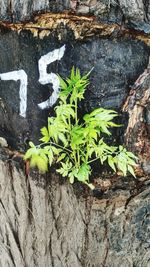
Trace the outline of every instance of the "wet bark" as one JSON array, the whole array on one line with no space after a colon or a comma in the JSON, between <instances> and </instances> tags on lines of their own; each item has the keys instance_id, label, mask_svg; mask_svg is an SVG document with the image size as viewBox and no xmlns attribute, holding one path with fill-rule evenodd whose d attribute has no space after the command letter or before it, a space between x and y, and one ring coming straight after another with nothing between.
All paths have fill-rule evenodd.
<instances>
[{"instance_id":1,"label":"wet bark","mask_svg":"<svg viewBox=\"0 0 150 267\"><path fill-rule=\"evenodd\" d=\"M42 1L2 0L0 8L0 73L23 69L28 77L28 92L27 115L23 119L19 114L18 82L0 81L0 136L7 140L9 148L0 148L0 267L42 267L71 267L132 267L148 267L150 263L150 237L149 233L150 225L150 179L150 68L148 63L149 57L150 35L150 1L131 0L115 1L100 0L82 1L71 0L65 1L58 0L54 1L40 0ZM137 179L107 173L103 174L97 169L97 174L93 182L97 188L92 192L82 185L76 182L73 186L56 174L54 167L45 175L41 175L35 170L31 171L29 176L25 174L24 164L22 158L26 145L27 139L38 140L40 127L45 125L48 114L53 114L52 108L42 112L37 105L48 98L48 84L45 89L39 82L38 61L40 57L61 46L66 45L65 55L61 62L57 61L48 67L48 72L58 73L66 77L70 71L72 65L78 66L82 72L89 71L94 65L94 69L91 75L91 84L88 88L85 98L80 107L81 113L99 106L116 109L119 113L119 122L124 124L124 128L113 133L111 142L122 142L139 157L139 165L136 171ZM6 142L0 137L0 145L6 147ZM36 13L46 13L40 15Z\"/></svg>"}]
</instances>

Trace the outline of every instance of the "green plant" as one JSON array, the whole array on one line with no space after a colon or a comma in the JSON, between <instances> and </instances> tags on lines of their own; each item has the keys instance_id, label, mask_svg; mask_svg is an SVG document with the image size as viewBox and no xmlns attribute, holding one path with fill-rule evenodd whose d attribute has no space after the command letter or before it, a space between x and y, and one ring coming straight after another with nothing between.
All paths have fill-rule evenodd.
<instances>
[{"instance_id":1,"label":"green plant","mask_svg":"<svg viewBox=\"0 0 150 267\"><path fill-rule=\"evenodd\" d=\"M89 83L88 77L89 73L83 76L80 75L79 69L72 68L70 77L65 80L59 77L60 80L61 90L59 94L59 103L55 108L56 117L48 117L48 126L41 129L42 138L40 140L42 143L36 146L31 142L29 143L30 147L26 153L24 159L26 160L30 160L30 166L33 167L37 166L42 172L48 171L48 165L52 165L53 161L59 163L59 167L56 171L64 177L68 177L70 182L73 184L75 179L86 184L93 189L93 185L89 183L89 177L91 173L91 164L93 161L100 160L100 164L103 164L106 160L113 171L120 170L125 177L128 172L135 176L133 167L135 163L136 158L133 153L129 152L122 146L117 147L115 146L109 146L104 140L104 135L111 135L109 128L112 127L120 127L115 123L111 121L117 116L117 112L101 108L96 109L90 113L85 115L81 118L78 117L78 104L84 97L84 93L86 88Z\"/></svg>"}]
</instances>

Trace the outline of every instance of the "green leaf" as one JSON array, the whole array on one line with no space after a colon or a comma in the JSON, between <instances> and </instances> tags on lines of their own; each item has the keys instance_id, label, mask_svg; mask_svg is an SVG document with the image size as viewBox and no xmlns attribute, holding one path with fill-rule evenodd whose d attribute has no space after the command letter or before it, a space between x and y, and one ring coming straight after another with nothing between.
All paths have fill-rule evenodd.
<instances>
[{"instance_id":1,"label":"green leaf","mask_svg":"<svg viewBox=\"0 0 150 267\"><path fill-rule=\"evenodd\" d=\"M122 171L123 175L126 176L127 174L127 167L126 162L120 161L118 161L117 164L119 170Z\"/></svg>"},{"instance_id":2,"label":"green leaf","mask_svg":"<svg viewBox=\"0 0 150 267\"><path fill-rule=\"evenodd\" d=\"M92 190L96 189L94 188L96 187L92 184L87 182L83 182Z\"/></svg>"},{"instance_id":3,"label":"green leaf","mask_svg":"<svg viewBox=\"0 0 150 267\"><path fill-rule=\"evenodd\" d=\"M62 153L62 149L59 149L54 146L51 146L51 149L55 155L58 155L61 151Z\"/></svg>"},{"instance_id":4,"label":"green leaf","mask_svg":"<svg viewBox=\"0 0 150 267\"><path fill-rule=\"evenodd\" d=\"M87 185L93 190L93 185L89 183L89 177L91 173L91 167L89 164L96 160L100 160L99 163L102 164L107 160L110 167L116 172L116 167L126 175L129 171L134 177L134 171L133 167L137 158L132 152L128 152L121 144L119 147L110 145L104 142L103 134L105 137L111 135L110 127L118 127L122 126L113 122L113 119L118 115L116 111L102 108L97 108L90 113L83 116L83 118L79 117L80 113L78 110L78 104L80 100L84 98L84 93L89 82L88 75L89 77L90 72L81 76L80 69L72 67L70 76L64 80L60 76L59 79L61 89L59 95L60 100L54 111L55 113L53 117L48 117L48 123L47 127L42 127L41 132L42 136L41 140L42 144L36 146L31 142L29 142L29 148L24 157L25 160L30 160L31 167L38 167L43 172L48 171L48 166L57 160L61 167L56 171L64 177L68 177L70 182L73 183L75 179Z\"/></svg>"},{"instance_id":5,"label":"green leaf","mask_svg":"<svg viewBox=\"0 0 150 267\"><path fill-rule=\"evenodd\" d=\"M92 117L88 114L86 114L83 116L83 120L87 122L89 122L91 118Z\"/></svg>"},{"instance_id":6,"label":"green leaf","mask_svg":"<svg viewBox=\"0 0 150 267\"><path fill-rule=\"evenodd\" d=\"M102 165L107 158L107 154L106 156L105 154L100 157L100 159Z\"/></svg>"},{"instance_id":7,"label":"green leaf","mask_svg":"<svg viewBox=\"0 0 150 267\"><path fill-rule=\"evenodd\" d=\"M30 159L33 155L38 155L39 151L35 146L32 146L32 147L28 149L24 156L24 160Z\"/></svg>"},{"instance_id":8,"label":"green leaf","mask_svg":"<svg viewBox=\"0 0 150 267\"><path fill-rule=\"evenodd\" d=\"M136 178L133 167L129 165L128 166L128 170L131 174L133 176Z\"/></svg>"},{"instance_id":9,"label":"green leaf","mask_svg":"<svg viewBox=\"0 0 150 267\"><path fill-rule=\"evenodd\" d=\"M29 145L31 148L35 148L35 147L34 143L30 141L29 144Z\"/></svg>"},{"instance_id":10,"label":"green leaf","mask_svg":"<svg viewBox=\"0 0 150 267\"><path fill-rule=\"evenodd\" d=\"M49 142L50 136L49 138L49 133L46 127L44 127L41 129L41 133L43 136L40 140L45 143Z\"/></svg>"},{"instance_id":11,"label":"green leaf","mask_svg":"<svg viewBox=\"0 0 150 267\"><path fill-rule=\"evenodd\" d=\"M101 131L106 134L109 135L111 135L111 132L110 132L105 124L101 124L100 127L101 127Z\"/></svg>"},{"instance_id":12,"label":"green leaf","mask_svg":"<svg viewBox=\"0 0 150 267\"><path fill-rule=\"evenodd\" d=\"M124 147L120 145L119 146L119 150L120 152L123 151Z\"/></svg>"},{"instance_id":13,"label":"green leaf","mask_svg":"<svg viewBox=\"0 0 150 267\"><path fill-rule=\"evenodd\" d=\"M67 88L67 83L59 76L58 76L60 84L61 89L63 89L65 91Z\"/></svg>"},{"instance_id":14,"label":"green leaf","mask_svg":"<svg viewBox=\"0 0 150 267\"><path fill-rule=\"evenodd\" d=\"M69 180L72 185L74 182L75 177L74 176L73 172L70 172L68 176L69 176Z\"/></svg>"},{"instance_id":15,"label":"green leaf","mask_svg":"<svg viewBox=\"0 0 150 267\"><path fill-rule=\"evenodd\" d=\"M72 167L72 163L71 162L67 162L65 163L61 162L62 167L59 169L57 169L58 174L59 173L64 177L66 177L71 169Z\"/></svg>"},{"instance_id":16,"label":"green leaf","mask_svg":"<svg viewBox=\"0 0 150 267\"><path fill-rule=\"evenodd\" d=\"M63 153L58 157L57 162L59 162L66 157L66 153Z\"/></svg>"},{"instance_id":17,"label":"green leaf","mask_svg":"<svg viewBox=\"0 0 150 267\"><path fill-rule=\"evenodd\" d=\"M31 167L37 166L39 170L43 173L47 171L48 170L48 166L47 161L43 159L43 158L38 155L36 155L31 158L31 162L30 163Z\"/></svg>"},{"instance_id":18,"label":"green leaf","mask_svg":"<svg viewBox=\"0 0 150 267\"><path fill-rule=\"evenodd\" d=\"M71 76L70 77L72 81L74 80L75 76L75 72L74 65L71 70Z\"/></svg>"},{"instance_id":19,"label":"green leaf","mask_svg":"<svg viewBox=\"0 0 150 267\"><path fill-rule=\"evenodd\" d=\"M69 145L68 144L68 142L64 134L62 133L61 132L58 136L59 140L60 139L64 145L65 146Z\"/></svg>"},{"instance_id":20,"label":"green leaf","mask_svg":"<svg viewBox=\"0 0 150 267\"><path fill-rule=\"evenodd\" d=\"M61 168L56 170L57 172L58 173L63 174L64 170L65 169Z\"/></svg>"},{"instance_id":21,"label":"green leaf","mask_svg":"<svg viewBox=\"0 0 150 267\"><path fill-rule=\"evenodd\" d=\"M110 154L108 157L108 163L111 168L116 172L116 167L115 166L114 159Z\"/></svg>"},{"instance_id":22,"label":"green leaf","mask_svg":"<svg viewBox=\"0 0 150 267\"><path fill-rule=\"evenodd\" d=\"M30 167L36 167L37 165L38 155L34 155L34 157L33 155L30 161Z\"/></svg>"},{"instance_id":23,"label":"green leaf","mask_svg":"<svg viewBox=\"0 0 150 267\"><path fill-rule=\"evenodd\" d=\"M83 163L79 169L77 175L76 173L76 177L79 181L84 182L89 180L89 176L91 172L91 169L89 165L85 163Z\"/></svg>"},{"instance_id":24,"label":"green leaf","mask_svg":"<svg viewBox=\"0 0 150 267\"><path fill-rule=\"evenodd\" d=\"M48 152L48 157L50 166L51 166L54 159L53 150L51 148Z\"/></svg>"},{"instance_id":25,"label":"green leaf","mask_svg":"<svg viewBox=\"0 0 150 267\"><path fill-rule=\"evenodd\" d=\"M26 160L30 159L34 151L33 148L29 148L31 149L28 149L24 156L24 160Z\"/></svg>"},{"instance_id":26,"label":"green leaf","mask_svg":"<svg viewBox=\"0 0 150 267\"><path fill-rule=\"evenodd\" d=\"M129 165L136 166L137 165L133 159L127 157L127 162Z\"/></svg>"},{"instance_id":27,"label":"green leaf","mask_svg":"<svg viewBox=\"0 0 150 267\"><path fill-rule=\"evenodd\" d=\"M131 152L126 152L127 156L129 157L137 160L139 158L137 157Z\"/></svg>"},{"instance_id":28,"label":"green leaf","mask_svg":"<svg viewBox=\"0 0 150 267\"><path fill-rule=\"evenodd\" d=\"M44 148L43 151L40 152L39 156L47 162L48 160L46 155L44 151Z\"/></svg>"}]
</instances>

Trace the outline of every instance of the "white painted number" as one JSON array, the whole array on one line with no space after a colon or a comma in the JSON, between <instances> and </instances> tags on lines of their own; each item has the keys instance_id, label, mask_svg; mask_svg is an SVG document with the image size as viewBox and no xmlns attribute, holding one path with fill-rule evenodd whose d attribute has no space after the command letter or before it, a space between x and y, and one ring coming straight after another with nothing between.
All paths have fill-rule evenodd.
<instances>
[{"instance_id":1,"label":"white painted number","mask_svg":"<svg viewBox=\"0 0 150 267\"><path fill-rule=\"evenodd\" d=\"M52 83L53 87L53 92L49 99L37 105L42 109L45 109L50 107L54 105L56 102L58 98L59 88L60 85L59 80L56 74L52 73L47 73L47 66L53 62L57 60L61 60L62 56L63 57L65 50L65 45L60 48L61 49L56 49L41 57L39 61L39 82L44 85L47 84Z\"/></svg>"},{"instance_id":2,"label":"white painted number","mask_svg":"<svg viewBox=\"0 0 150 267\"><path fill-rule=\"evenodd\" d=\"M28 80L27 75L24 70L17 70L19 71L14 71L6 73L0 74L0 79L3 80L12 80L16 81L20 80L20 87L19 91L20 103L20 115L25 118L26 117L27 101L27 86Z\"/></svg>"},{"instance_id":3,"label":"white painted number","mask_svg":"<svg viewBox=\"0 0 150 267\"><path fill-rule=\"evenodd\" d=\"M61 59L64 55L65 49L65 45L63 45L60 49L56 49L51 52L48 53L40 58L38 63L39 73L39 82L43 85L51 83L53 86L53 92L51 96L45 101L37 105L42 109L42 110L50 107L54 105L56 102L58 98L59 88L60 87L59 80L56 74L51 72L52 73L47 73L47 66L53 62L57 60L61 60ZM5 73L0 74L0 79L3 80L12 80L16 81L20 80L20 87L19 91L20 103L20 116L24 117L25 118L26 117L27 101L27 92L28 78L26 72L23 70L19 70L17 71L13 71Z\"/></svg>"}]
</instances>

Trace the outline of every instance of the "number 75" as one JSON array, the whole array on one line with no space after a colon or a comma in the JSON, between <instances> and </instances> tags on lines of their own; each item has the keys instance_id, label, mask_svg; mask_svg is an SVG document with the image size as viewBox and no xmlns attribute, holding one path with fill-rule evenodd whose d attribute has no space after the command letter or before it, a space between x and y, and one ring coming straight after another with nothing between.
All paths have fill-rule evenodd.
<instances>
[{"instance_id":1,"label":"number 75","mask_svg":"<svg viewBox=\"0 0 150 267\"><path fill-rule=\"evenodd\" d=\"M51 72L52 73L47 73L47 66L53 62L57 60L62 60L60 59L64 56L65 50L65 46L64 44L61 48L53 50L53 51L48 53L40 58L38 62L39 74L39 82L43 85L50 83L52 83L53 91L52 95L47 100L43 102L38 104L39 108L44 109L48 108L52 106L57 102L60 85L59 80L56 74ZM26 117L27 103L27 93L28 77L26 73L22 68L21 70L4 73L0 74L0 79L3 80L12 80L16 81L20 80L19 94L20 102L20 113L19 111L20 116L24 117L25 118Z\"/></svg>"}]
</instances>

